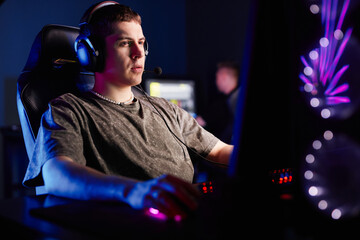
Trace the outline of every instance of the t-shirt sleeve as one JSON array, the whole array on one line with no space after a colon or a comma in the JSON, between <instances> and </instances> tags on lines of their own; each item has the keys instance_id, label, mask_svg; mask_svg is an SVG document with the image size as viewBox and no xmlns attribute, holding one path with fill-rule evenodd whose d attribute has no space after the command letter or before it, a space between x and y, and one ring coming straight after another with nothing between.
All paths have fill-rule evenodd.
<instances>
[{"instance_id":1,"label":"t-shirt sleeve","mask_svg":"<svg viewBox=\"0 0 360 240\"><path fill-rule=\"evenodd\" d=\"M219 139L199 125L195 119L189 113L175 105L174 104L174 108L177 113L177 119L180 126L182 132L182 136L184 140L186 145L191 148L199 154L205 157L209 154L219 140Z\"/></svg>"},{"instance_id":2,"label":"t-shirt sleeve","mask_svg":"<svg viewBox=\"0 0 360 240\"><path fill-rule=\"evenodd\" d=\"M72 106L61 99L58 99L51 102L47 111L43 115L41 119L41 124L36 139L32 158L30 160L23 182L24 185L28 187L41 186L44 184L41 171L42 167L47 160L57 156L66 156L81 164L85 165L85 160L83 152L83 140L82 140L78 114Z\"/></svg>"}]
</instances>

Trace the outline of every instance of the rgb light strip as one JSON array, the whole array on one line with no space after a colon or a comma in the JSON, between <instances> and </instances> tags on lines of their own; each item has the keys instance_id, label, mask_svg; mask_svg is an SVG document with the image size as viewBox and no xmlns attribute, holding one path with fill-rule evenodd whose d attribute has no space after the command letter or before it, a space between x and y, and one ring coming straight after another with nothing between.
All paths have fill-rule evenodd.
<instances>
[{"instance_id":1,"label":"rgb light strip","mask_svg":"<svg viewBox=\"0 0 360 240\"><path fill-rule=\"evenodd\" d=\"M345 0L338 18L337 17L338 0L323 0L321 8L321 17L322 25L324 29L324 35L319 41L319 47L309 52L308 58L301 56L301 60L304 65L304 70L299 76L305 85L304 90L315 97L325 100L324 104L330 106L345 103L350 103L351 99L343 94L349 89L349 83L343 83L339 85L341 78L349 67L349 65L338 67L338 63L351 36L352 32L352 28L347 29L345 33L341 30L350 0ZM316 5L312 5L309 10L315 14L319 12L320 8Z\"/></svg>"}]
</instances>

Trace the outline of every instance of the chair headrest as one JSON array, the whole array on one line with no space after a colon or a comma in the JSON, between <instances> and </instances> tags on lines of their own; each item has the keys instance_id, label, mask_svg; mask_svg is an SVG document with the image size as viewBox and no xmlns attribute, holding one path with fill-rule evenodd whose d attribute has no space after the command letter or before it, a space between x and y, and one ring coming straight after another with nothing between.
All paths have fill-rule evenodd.
<instances>
[{"instance_id":1,"label":"chair headrest","mask_svg":"<svg viewBox=\"0 0 360 240\"><path fill-rule=\"evenodd\" d=\"M26 64L18 80L18 93L26 113L27 120L30 124L33 132L34 138L37 134L41 117L47 108L49 101L65 93L75 93L79 92L79 87L85 91L91 89L94 82L93 75L80 74L81 70L80 65L77 60L76 54L74 50L74 43L79 33L79 28L59 25L46 25L39 33L34 41Z\"/></svg>"},{"instance_id":2,"label":"chair headrest","mask_svg":"<svg viewBox=\"0 0 360 240\"><path fill-rule=\"evenodd\" d=\"M39 67L46 68L56 66L54 62L58 59L65 59L76 62L77 61L76 56L74 49L74 43L76 38L79 34L79 29L74 27L58 25L45 25L42 29L38 34L34 41L26 64L23 71L32 71Z\"/></svg>"}]
</instances>

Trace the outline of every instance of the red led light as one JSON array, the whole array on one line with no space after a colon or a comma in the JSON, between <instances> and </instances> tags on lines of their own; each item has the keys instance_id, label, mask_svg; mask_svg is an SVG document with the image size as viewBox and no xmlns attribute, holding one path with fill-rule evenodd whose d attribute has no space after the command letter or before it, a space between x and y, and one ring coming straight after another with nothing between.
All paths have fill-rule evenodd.
<instances>
[{"instance_id":1,"label":"red led light","mask_svg":"<svg viewBox=\"0 0 360 240\"><path fill-rule=\"evenodd\" d=\"M293 196L292 195L287 193L284 193L280 195L280 199L285 200L292 200L293 198Z\"/></svg>"},{"instance_id":2,"label":"red led light","mask_svg":"<svg viewBox=\"0 0 360 240\"><path fill-rule=\"evenodd\" d=\"M210 182L205 182L201 183L201 187L200 190L205 194L211 192L213 192L213 188L211 180Z\"/></svg>"},{"instance_id":3,"label":"red led light","mask_svg":"<svg viewBox=\"0 0 360 240\"><path fill-rule=\"evenodd\" d=\"M273 170L270 172L269 173L271 177L271 181L274 183L279 184L286 184L292 182L292 170L289 168L285 168L281 169Z\"/></svg>"}]
</instances>

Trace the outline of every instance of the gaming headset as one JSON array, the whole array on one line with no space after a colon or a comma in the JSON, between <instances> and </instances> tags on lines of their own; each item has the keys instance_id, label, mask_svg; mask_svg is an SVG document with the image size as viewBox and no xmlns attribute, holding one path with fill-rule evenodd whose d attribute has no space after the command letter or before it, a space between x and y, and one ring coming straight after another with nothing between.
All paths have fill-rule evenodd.
<instances>
[{"instance_id":1,"label":"gaming headset","mask_svg":"<svg viewBox=\"0 0 360 240\"><path fill-rule=\"evenodd\" d=\"M79 25L80 29L80 33L75 42L74 48L81 66L86 70L92 72L102 72L105 66L105 44L104 39L100 39L100 37L94 35L91 31L91 21L92 17L96 11L104 7L114 5L120 5L119 3L112 1L104 1L99 3L88 9L80 21ZM145 51L145 56L149 55L148 54L148 44L146 41L144 45Z\"/></svg>"}]
</instances>

